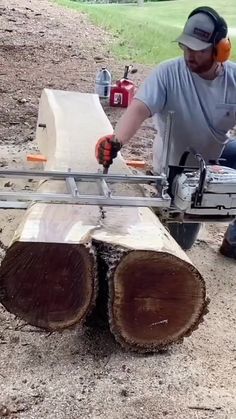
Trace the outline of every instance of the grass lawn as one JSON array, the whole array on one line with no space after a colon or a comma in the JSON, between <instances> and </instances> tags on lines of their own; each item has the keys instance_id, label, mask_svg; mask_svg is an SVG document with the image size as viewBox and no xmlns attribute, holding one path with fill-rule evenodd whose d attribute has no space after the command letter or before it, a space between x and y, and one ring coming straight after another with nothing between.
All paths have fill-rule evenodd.
<instances>
[{"instance_id":1,"label":"grass lawn","mask_svg":"<svg viewBox=\"0 0 236 419\"><path fill-rule=\"evenodd\" d=\"M105 5L85 4L70 0L54 0L59 4L76 10L86 12L89 16L92 22L110 31L114 36L113 51L120 58L128 60L152 65L166 59L174 57L181 54L176 44L172 42L179 34L188 15L193 8L203 5L213 6L217 11L225 17L229 27L236 27L236 0L198 0L182 0L164 1L153 3L146 3L142 8L135 5L125 5L109 4ZM236 50L236 37L232 37L232 42ZM236 53L233 51L232 58L236 58Z\"/></svg>"}]
</instances>

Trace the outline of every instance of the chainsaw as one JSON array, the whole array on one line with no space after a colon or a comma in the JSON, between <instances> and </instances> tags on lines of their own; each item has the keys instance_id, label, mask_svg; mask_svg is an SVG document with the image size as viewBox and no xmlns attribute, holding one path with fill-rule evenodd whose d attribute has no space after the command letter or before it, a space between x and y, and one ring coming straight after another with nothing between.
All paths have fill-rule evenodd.
<instances>
[{"instance_id":1,"label":"chainsaw","mask_svg":"<svg viewBox=\"0 0 236 419\"><path fill-rule=\"evenodd\" d=\"M70 168L67 172L51 171L0 170L0 178L10 179L15 178L54 180L65 182L65 193L58 192L52 193L36 191L12 191L0 190L0 208L8 208L25 209L34 202L62 204L95 205L102 207L111 206L144 207L152 207L163 222L172 221L182 222L221 221L227 221L236 218L236 170L216 164L207 165L203 157L194 150L190 149L184 153L180 160L179 165L175 166L169 164L170 137L173 121L173 112L169 112L168 116L166 133L164 141L163 166L159 175L125 174L110 174L106 171L94 173L71 172ZM119 183L142 185L140 196L117 195L114 185ZM98 186L96 194L84 193L83 182L93 183ZM195 156L196 166L190 167L186 165L187 157L191 153Z\"/></svg>"},{"instance_id":2,"label":"chainsaw","mask_svg":"<svg viewBox=\"0 0 236 419\"><path fill-rule=\"evenodd\" d=\"M208 165L202 156L197 151L190 147L185 151L181 157L178 165L170 165L169 162L171 135L174 115L174 111L169 111L167 119L167 126L164 140L163 155L163 165L161 171L166 177L168 186L167 192L171 199L170 208L157 210L162 221L199 222L227 221L235 218L236 214L236 170L220 165L224 162L220 159L213 161ZM191 153L194 157L196 162L196 166L192 167L187 166L187 158Z\"/></svg>"},{"instance_id":3,"label":"chainsaw","mask_svg":"<svg viewBox=\"0 0 236 419\"><path fill-rule=\"evenodd\" d=\"M169 166L170 179L168 183L168 191L171 198L171 206L164 210L160 209L159 214L163 221L198 222L203 222L224 221L234 219L236 215L236 170L216 164L208 166L200 154L195 154L195 158L199 163L199 167L177 166Z\"/></svg>"}]
</instances>

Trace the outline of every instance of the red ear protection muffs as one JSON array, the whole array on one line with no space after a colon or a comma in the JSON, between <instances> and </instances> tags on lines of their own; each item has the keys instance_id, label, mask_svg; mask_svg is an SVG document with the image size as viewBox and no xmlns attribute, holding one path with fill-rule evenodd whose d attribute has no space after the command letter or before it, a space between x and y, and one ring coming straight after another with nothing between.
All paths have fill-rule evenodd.
<instances>
[{"instance_id":1,"label":"red ear protection muffs","mask_svg":"<svg viewBox=\"0 0 236 419\"><path fill-rule=\"evenodd\" d=\"M189 18L198 13L204 13L210 17L215 25L215 29L209 42L213 43L214 49L214 57L215 61L222 63L226 61L230 58L231 50L231 44L230 40L227 35L228 29L227 25L224 19L213 9L209 7L199 7L194 9L188 17Z\"/></svg>"}]
</instances>

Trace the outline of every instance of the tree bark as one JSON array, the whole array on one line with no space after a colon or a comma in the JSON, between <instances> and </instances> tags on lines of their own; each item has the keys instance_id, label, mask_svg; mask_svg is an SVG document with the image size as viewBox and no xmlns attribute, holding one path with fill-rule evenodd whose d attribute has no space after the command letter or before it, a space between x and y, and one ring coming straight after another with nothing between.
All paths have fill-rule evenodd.
<instances>
[{"instance_id":1,"label":"tree bark","mask_svg":"<svg viewBox=\"0 0 236 419\"><path fill-rule=\"evenodd\" d=\"M108 291L102 300L101 310L108 312L110 328L118 342L127 348L141 352L158 350L189 335L199 325L206 311L207 301L204 281L197 269L163 226L150 208L119 207L106 207L104 220L99 208L95 206L44 204L34 204L25 214L24 220L7 252L0 271L1 300L7 309L20 316L30 323L52 330L83 322L94 304L98 288ZM84 172L95 172L99 169L94 154L95 144L99 137L112 132L112 128L101 107L96 95L44 90L40 103L37 136L41 152L48 158L45 170L68 170ZM140 186L112 185L113 192L130 196L140 195ZM65 186L63 182L47 181L40 185L39 190L64 192ZM131 173L120 154L110 169L112 173ZM78 186L88 193L93 193L99 186L86 183Z\"/></svg>"}]
</instances>

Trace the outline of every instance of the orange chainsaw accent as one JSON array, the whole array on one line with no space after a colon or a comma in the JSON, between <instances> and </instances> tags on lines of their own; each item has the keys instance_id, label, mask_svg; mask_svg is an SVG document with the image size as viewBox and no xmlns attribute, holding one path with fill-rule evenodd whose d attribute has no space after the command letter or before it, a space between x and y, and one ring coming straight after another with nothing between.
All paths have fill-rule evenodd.
<instances>
[{"instance_id":1,"label":"orange chainsaw accent","mask_svg":"<svg viewBox=\"0 0 236 419\"><path fill-rule=\"evenodd\" d=\"M142 169L146 167L146 165L145 161L141 160L128 160L124 162L126 163L126 165L131 167L138 168L142 168Z\"/></svg>"},{"instance_id":2,"label":"orange chainsaw accent","mask_svg":"<svg viewBox=\"0 0 236 419\"><path fill-rule=\"evenodd\" d=\"M31 155L27 155L27 161L40 162L46 162L47 160L48 159L44 156L39 154L40 155L36 155L30 154Z\"/></svg>"}]
</instances>

